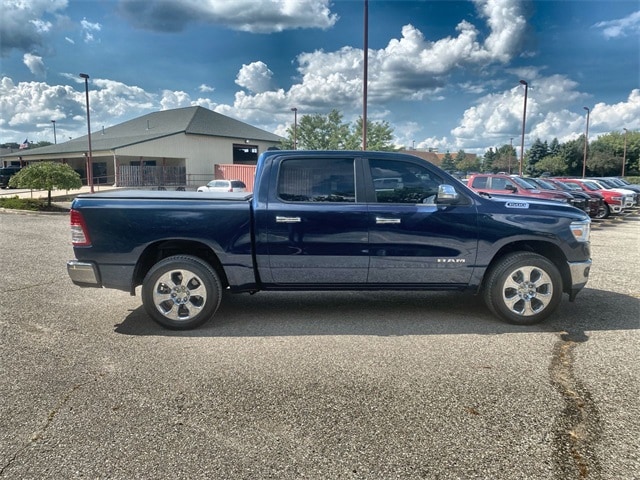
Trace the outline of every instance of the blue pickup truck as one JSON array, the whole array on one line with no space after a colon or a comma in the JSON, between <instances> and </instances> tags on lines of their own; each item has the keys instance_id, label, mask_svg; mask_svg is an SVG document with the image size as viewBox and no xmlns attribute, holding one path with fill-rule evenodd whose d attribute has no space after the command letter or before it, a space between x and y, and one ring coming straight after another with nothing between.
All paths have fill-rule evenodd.
<instances>
[{"instance_id":1,"label":"blue pickup truck","mask_svg":"<svg viewBox=\"0 0 640 480\"><path fill-rule=\"evenodd\" d=\"M555 310L566 292L571 302L587 282L590 268L590 219L584 212L559 201L480 195L427 161L408 154L364 151L271 151L259 156L253 193L220 193L140 191L116 191L78 196L71 206L70 219L75 259L67 262L67 272L76 286L120 289L134 294L139 285L143 304L148 316L171 330L196 328L214 316L224 289L234 293L280 290L471 290L482 295L490 311L509 323L525 325L541 322Z\"/></svg>"}]
</instances>

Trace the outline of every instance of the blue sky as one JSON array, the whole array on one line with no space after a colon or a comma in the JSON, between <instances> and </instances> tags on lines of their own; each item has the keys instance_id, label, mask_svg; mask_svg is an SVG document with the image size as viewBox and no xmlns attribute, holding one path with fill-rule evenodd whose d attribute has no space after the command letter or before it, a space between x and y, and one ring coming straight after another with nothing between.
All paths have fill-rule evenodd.
<instances>
[{"instance_id":1,"label":"blue sky","mask_svg":"<svg viewBox=\"0 0 640 480\"><path fill-rule=\"evenodd\" d=\"M0 142L53 141L52 119L56 121L58 142L86 133L84 84L78 73L90 74L91 129L98 130L156 110L200 105L281 135L293 121L292 107L298 108L298 115L324 113L337 108L350 123L362 114L363 0L279 0L83 0L0 0ZM487 148L520 141L524 94L523 78L529 84L524 148L537 139L568 141L585 132L585 106L590 107L590 138L613 131L640 130L640 3L636 1L550 1L484 0L464 1L397 1L369 0L369 120L385 120L393 127L397 146L483 153Z\"/></svg>"}]
</instances>

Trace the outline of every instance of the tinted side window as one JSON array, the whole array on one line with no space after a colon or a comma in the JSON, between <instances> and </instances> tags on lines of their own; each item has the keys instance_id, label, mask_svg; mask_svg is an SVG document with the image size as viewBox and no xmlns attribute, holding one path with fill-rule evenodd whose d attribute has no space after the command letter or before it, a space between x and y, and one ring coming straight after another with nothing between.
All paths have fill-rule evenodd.
<instances>
[{"instance_id":1,"label":"tinted side window","mask_svg":"<svg viewBox=\"0 0 640 480\"><path fill-rule=\"evenodd\" d=\"M472 187L475 188L486 188L487 186L487 178L489 177L475 177L472 182Z\"/></svg>"},{"instance_id":2,"label":"tinted side window","mask_svg":"<svg viewBox=\"0 0 640 480\"><path fill-rule=\"evenodd\" d=\"M281 200L295 202L355 202L354 160L338 158L319 158L317 159L296 159L284 160L281 164L278 181L278 195Z\"/></svg>"},{"instance_id":3,"label":"tinted side window","mask_svg":"<svg viewBox=\"0 0 640 480\"><path fill-rule=\"evenodd\" d=\"M444 183L443 179L436 175L425 167L413 163L387 160L370 160L369 163L374 184L374 188L376 195L376 203L434 203L439 185Z\"/></svg>"}]
</instances>

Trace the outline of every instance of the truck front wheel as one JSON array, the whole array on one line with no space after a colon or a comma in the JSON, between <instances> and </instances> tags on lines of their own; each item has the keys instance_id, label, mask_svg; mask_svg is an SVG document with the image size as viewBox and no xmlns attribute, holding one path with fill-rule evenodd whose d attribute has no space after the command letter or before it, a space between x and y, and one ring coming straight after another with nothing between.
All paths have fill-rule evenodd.
<instances>
[{"instance_id":1,"label":"truck front wheel","mask_svg":"<svg viewBox=\"0 0 640 480\"><path fill-rule=\"evenodd\" d=\"M599 210L596 216L594 217L597 219L605 219L609 217L610 215L610 207L605 203L603 203L603 205Z\"/></svg>"},{"instance_id":2,"label":"truck front wheel","mask_svg":"<svg viewBox=\"0 0 640 480\"><path fill-rule=\"evenodd\" d=\"M489 271L484 287L484 299L488 307L494 314L510 323L520 325L530 325L538 323L545 319L557 308L562 296L562 280L558 268L546 258L537 254L526 252L519 252L507 255L498 261Z\"/></svg>"},{"instance_id":3,"label":"truck front wheel","mask_svg":"<svg viewBox=\"0 0 640 480\"><path fill-rule=\"evenodd\" d=\"M142 285L142 299L145 310L154 321L167 328L177 330L183 330L195 328L203 324L214 315L219 306L221 298L221 285L217 274L207 263L196 257L185 255L176 255L162 260L152 267L146 275Z\"/></svg>"}]
</instances>

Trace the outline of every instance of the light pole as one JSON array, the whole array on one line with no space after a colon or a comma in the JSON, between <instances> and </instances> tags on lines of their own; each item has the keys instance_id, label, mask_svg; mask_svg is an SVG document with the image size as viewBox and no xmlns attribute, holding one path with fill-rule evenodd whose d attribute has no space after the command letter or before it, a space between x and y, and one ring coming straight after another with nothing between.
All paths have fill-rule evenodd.
<instances>
[{"instance_id":1,"label":"light pole","mask_svg":"<svg viewBox=\"0 0 640 480\"><path fill-rule=\"evenodd\" d=\"M88 153L86 166L87 174L87 182L90 187L90 192L94 193L93 179L92 170L92 154L91 139L90 116L89 97L88 82L89 76L88 74L80 73L79 76L84 79L85 85L86 104L87 118L88 140Z\"/></svg>"},{"instance_id":2,"label":"light pole","mask_svg":"<svg viewBox=\"0 0 640 480\"><path fill-rule=\"evenodd\" d=\"M53 125L54 140L54 144L57 144L56 131L56 122L55 120L51 120L51 121Z\"/></svg>"},{"instance_id":3,"label":"light pole","mask_svg":"<svg viewBox=\"0 0 640 480\"><path fill-rule=\"evenodd\" d=\"M294 126L293 145L293 150L297 150L297 109L298 108L294 107L290 110L294 112Z\"/></svg>"},{"instance_id":4,"label":"light pole","mask_svg":"<svg viewBox=\"0 0 640 480\"><path fill-rule=\"evenodd\" d=\"M528 91L528 83L524 80L520 80L519 83L525 86L524 104L523 111L522 127L521 138L521 147L519 167L519 175L522 175L524 155L524 138L525 134L526 114L527 101Z\"/></svg>"},{"instance_id":5,"label":"light pole","mask_svg":"<svg viewBox=\"0 0 640 480\"><path fill-rule=\"evenodd\" d=\"M627 128L623 128L624 132L624 148L623 153L622 170L621 177L624 177L625 173L626 156L627 144L627 135L628 131Z\"/></svg>"},{"instance_id":6,"label":"light pole","mask_svg":"<svg viewBox=\"0 0 640 480\"><path fill-rule=\"evenodd\" d=\"M586 106L582 108L587 111L586 122L585 138L583 158L583 165L582 178L585 178L586 174L587 153L588 149L588 135L589 123L590 109Z\"/></svg>"},{"instance_id":7,"label":"light pole","mask_svg":"<svg viewBox=\"0 0 640 480\"><path fill-rule=\"evenodd\" d=\"M364 31L363 48L364 52L363 59L363 96L362 141L362 151L367 150L367 106L368 98L367 100L368 74L368 0L364 0Z\"/></svg>"}]
</instances>

